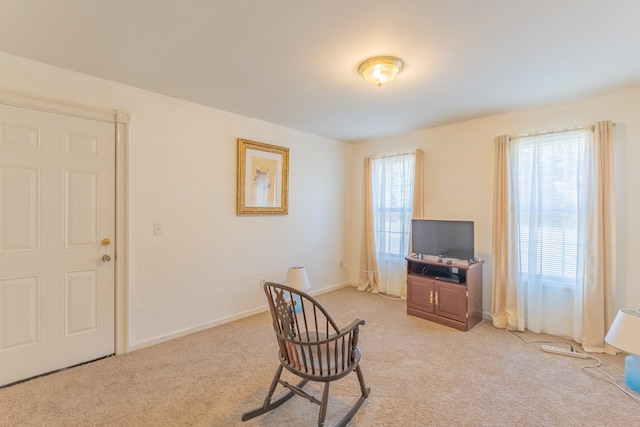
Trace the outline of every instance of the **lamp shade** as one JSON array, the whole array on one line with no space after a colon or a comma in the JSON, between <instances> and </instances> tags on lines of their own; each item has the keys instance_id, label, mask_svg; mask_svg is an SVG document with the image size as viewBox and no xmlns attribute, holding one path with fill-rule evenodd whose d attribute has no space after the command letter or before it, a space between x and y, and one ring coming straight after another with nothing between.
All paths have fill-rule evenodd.
<instances>
[{"instance_id":1,"label":"lamp shade","mask_svg":"<svg viewBox=\"0 0 640 427\"><path fill-rule=\"evenodd\" d=\"M604 340L611 345L625 352L632 354L640 354L640 313L638 310L624 309L619 311Z\"/></svg>"},{"instance_id":2,"label":"lamp shade","mask_svg":"<svg viewBox=\"0 0 640 427\"><path fill-rule=\"evenodd\" d=\"M389 56L373 57L360 64L358 71L364 78L366 81L379 87L393 80L396 76L404 67L404 63L400 58Z\"/></svg>"},{"instance_id":3,"label":"lamp shade","mask_svg":"<svg viewBox=\"0 0 640 427\"><path fill-rule=\"evenodd\" d=\"M286 285L299 290L305 290L311 288L307 273L304 267L300 266L296 266L289 268L284 283Z\"/></svg>"}]
</instances>

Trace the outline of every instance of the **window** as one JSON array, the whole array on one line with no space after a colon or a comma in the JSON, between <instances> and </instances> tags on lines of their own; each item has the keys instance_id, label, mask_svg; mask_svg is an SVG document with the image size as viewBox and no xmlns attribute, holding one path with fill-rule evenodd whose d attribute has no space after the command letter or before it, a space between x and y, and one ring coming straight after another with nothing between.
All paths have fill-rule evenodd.
<instances>
[{"instance_id":1,"label":"window","mask_svg":"<svg viewBox=\"0 0 640 427\"><path fill-rule=\"evenodd\" d=\"M613 286L615 275L615 249L614 151L611 121L599 121L588 128L521 137L499 136L495 138L495 180L492 253L494 259L491 316L495 326L568 337L582 344L586 351L603 351L605 347L603 326L613 320Z\"/></svg>"},{"instance_id":2,"label":"window","mask_svg":"<svg viewBox=\"0 0 640 427\"><path fill-rule=\"evenodd\" d=\"M423 178L422 174L423 152L419 148L416 152L380 157L366 157L364 164L364 201L363 242L360 267L360 290L367 290L400 297L406 297L406 271L405 258L408 254L411 231L411 220L415 209L417 215L422 215L423 208L422 187Z\"/></svg>"},{"instance_id":3,"label":"window","mask_svg":"<svg viewBox=\"0 0 640 427\"><path fill-rule=\"evenodd\" d=\"M543 135L521 137L515 140L515 162L516 223L518 243L516 247L519 262L518 271L523 281L531 283L535 281L542 285L553 285L567 287L575 287L583 266L585 242L583 229L585 225L587 173L585 166L585 151L589 135L587 131L577 130Z\"/></svg>"},{"instance_id":4,"label":"window","mask_svg":"<svg viewBox=\"0 0 640 427\"><path fill-rule=\"evenodd\" d=\"M414 165L415 155L411 153L377 158L372 158L372 191L373 215L376 251L378 256L391 257L403 260L408 255L411 225L413 198Z\"/></svg>"}]
</instances>

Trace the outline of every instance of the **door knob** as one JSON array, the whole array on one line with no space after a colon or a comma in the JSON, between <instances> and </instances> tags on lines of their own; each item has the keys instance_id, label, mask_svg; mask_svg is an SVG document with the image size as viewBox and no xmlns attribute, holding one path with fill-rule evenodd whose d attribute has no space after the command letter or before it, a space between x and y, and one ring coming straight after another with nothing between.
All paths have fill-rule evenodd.
<instances>
[{"instance_id":1,"label":"door knob","mask_svg":"<svg viewBox=\"0 0 640 427\"><path fill-rule=\"evenodd\" d=\"M101 242L102 245L105 246L109 246L111 244L111 240L108 238L104 238Z\"/></svg>"},{"instance_id":2,"label":"door knob","mask_svg":"<svg viewBox=\"0 0 640 427\"><path fill-rule=\"evenodd\" d=\"M106 254L102 256L102 261L107 262L111 261L111 256L110 256Z\"/></svg>"}]
</instances>

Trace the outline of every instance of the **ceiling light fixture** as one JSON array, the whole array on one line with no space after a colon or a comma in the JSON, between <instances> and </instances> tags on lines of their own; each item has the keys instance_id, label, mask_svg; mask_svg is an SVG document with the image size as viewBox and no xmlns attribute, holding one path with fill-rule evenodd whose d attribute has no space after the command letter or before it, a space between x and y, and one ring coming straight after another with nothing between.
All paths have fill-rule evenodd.
<instances>
[{"instance_id":1,"label":"ceiling light fixture","mask_svg":"<svg viewBox=\"0 0 640 427\"><path fill-rule=\"evenodd\" d=\"M379 57L374 57L366 60L359 66L358 71L364 78L366 81L379 87L392 81L403 68L404 63L400 58L389 56L381 56Z\"/></svg>"}]
</instances>

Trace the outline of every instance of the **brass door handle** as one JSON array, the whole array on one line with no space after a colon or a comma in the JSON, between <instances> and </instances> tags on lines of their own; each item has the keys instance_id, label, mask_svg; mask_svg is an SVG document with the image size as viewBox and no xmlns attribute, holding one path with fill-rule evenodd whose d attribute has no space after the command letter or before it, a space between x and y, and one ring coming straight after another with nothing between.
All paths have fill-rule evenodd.
<instances>
[{"instance_id":1,"label":"brass door handle","mask_svg":"<svg viewBox=\"0 0 640 427\"><path fill-rule=\"evenodd\" d=\"M430 304L433 304L433 291L430 291Z\"/></svg>"},{"instance_id":2,"label":"brass door handle","mask_svg":"<svg viewBox=\"0 0 640 427\"><path fill-rule=\"evenodd\" d=\"M436 291L435 296L435 305L438 305L438 294Z\"/></svg>"}]
</instances>

